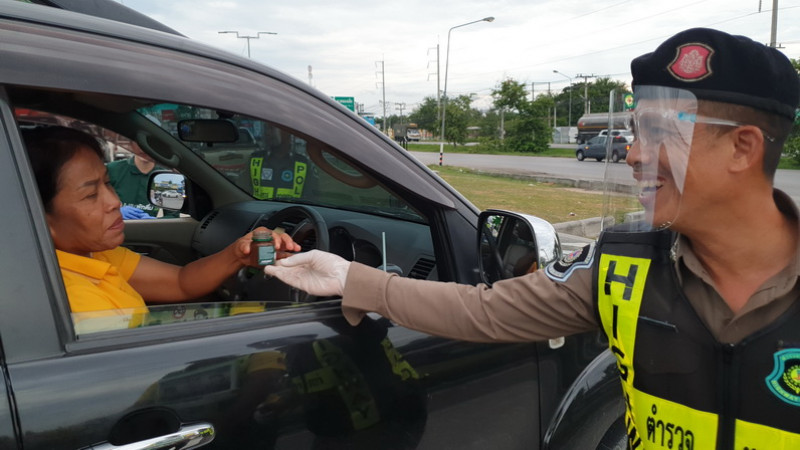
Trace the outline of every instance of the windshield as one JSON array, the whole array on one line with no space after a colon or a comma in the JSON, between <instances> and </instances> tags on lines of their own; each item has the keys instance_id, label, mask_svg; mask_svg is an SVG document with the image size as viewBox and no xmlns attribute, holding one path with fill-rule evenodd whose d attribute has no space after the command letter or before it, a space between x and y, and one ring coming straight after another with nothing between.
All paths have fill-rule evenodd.
<instances>
[{"instance_id":1,"label":"windshield","mask_svg":"<svg viewBox=\"0 0 800 450\"><path fill-rule=\"evenodd\" d=\"M255 199L319 205L396 217L418 222L425 222L422 216L411 207L355 166L339 156L339 152L320 142L278 125L252 117L193 106L163 103L137 109L139 113L164 129L201 157L213 168ZM222 124L229 127L221 132Z\"/></svg>"}]
</instances>

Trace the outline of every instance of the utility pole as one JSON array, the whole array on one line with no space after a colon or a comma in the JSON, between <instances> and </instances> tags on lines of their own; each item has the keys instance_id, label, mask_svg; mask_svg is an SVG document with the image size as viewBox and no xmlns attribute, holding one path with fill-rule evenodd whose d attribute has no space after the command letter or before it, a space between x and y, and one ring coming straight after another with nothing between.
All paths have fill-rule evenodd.
<instances>
[{"instance_id":1,"label":"utility pole","mask_svg":"<svg viewBox=\"0 0 800 450\"><path fill-rule=\"evenodd\" d=\"M312 81L312 66L310 65L308 65L308 84L311 86L313 86Z\"/></svg>"},{"instance_id":2,"label":"utility pole","mask_svg":"<svg viewBox=\"0 0 800 450\"><path fill-rule=\"evenodd\" d=\"M593 74L589 75L576 74L576 78L584 78L585 96L584 94L585 100L585 105L584 114L588 114L591 113L589 100L588 93L588 79L597 77Z\"/></svg>"},{"instance_id":3,"label":"utility pole","mask_svg":"<svg viewBox=\"0 0 800 450\"><path fill-rule=\"evenodd\" d=\"M531 82L532 92L532 96L531 100L534 101L535 99L535 95L534 90L535 82ZM551 95L550 82L539 82L542 83L547 83L547 95L549 96Z\"/></svg>"},{"instance_id":4,"label":"utility pole","mask_svg":"<svg viewBox=\"0 0 800 450\"><path fill-rule=\"evenodd\" d=\"M218 34L235 34L237 38L246 39L247 43L247 54L248 60L251 56L250 49L250 40L255 39L259 39L261 35L276 35L276 32L267 32L259 31L255 36L239 35L239 31L219 31Z\"/></svg>"},{"instance_id":5,"label":"utility pole","mask_svg":"<svg viewBox=\"0 0 800 450\"><path fill-rule=\"evenodd\" d=\"M439 44L437 44L435 48L430 48L429 51L435 49L436 51L436 74L437 80L436 78L437 84L436 94L437 108L437 118L441 119L439 113L441 106L440 107L441 102L440 79L440 74L439 51ZM430 60L427 66L430 67ZM431 75L429 72L429 77Z\"/></svg>"},{"instance_id":6,"label":"utility pole","mask_svg":"<svg viewBox=\"0 0 800 450\"><path fill-rule=\"evenodd\" d=\"M383 133L385 134L387 130L386 125L387 120L386 113L385 88L385 80L384 61L382 60L375 63L380 65L380 71L379 71L381 78L380 84L382 89L382 102L381 100L383 111Z\"/></svg>"},{"instance_id":7,"label":"utility pole","mask_svg":"<svg viewBox=\"0 0 800 450\"><path fill-rule=\"evenodd\" d=\"M772 13L770 42L769 47L777 48L776 38L777 30L777 18L778 4L778 0L773 0Z\"/></svg>"},{"instance_id":8,"label":"utility pole","mask_svg":"<svg viewBox=\"0 0 800 450\"><path fill-rule=\"evenodd\" d=\"M403 111L405 108L406 104L404 103L395 103L395 107L399 112L401 124L403 123Z\"/></svg>"}]
</instances>

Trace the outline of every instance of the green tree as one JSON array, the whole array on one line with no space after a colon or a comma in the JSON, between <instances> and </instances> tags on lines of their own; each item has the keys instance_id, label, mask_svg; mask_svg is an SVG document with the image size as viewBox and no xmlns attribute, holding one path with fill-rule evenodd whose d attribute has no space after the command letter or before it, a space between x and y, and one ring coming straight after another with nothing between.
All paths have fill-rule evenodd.
<instances>
[{"instance_id":1,"label":"green tree","mask_svg":"<svg viewBox=\"0 0 800 450\"><path fill-rule=\"evenodd\" d=\"M497 138L500 127L500 115L498 111L494 109L492 109L481 115L477 123L480 128L479 136L485 138Z\"/></svg>"},{"instance_id":2,"label":"green tree","mask_svg":"<svg viewBox=\"0 0 800 450\"><path fill-rule=\"evenodd\" d=\"M553 98L555 108L556 122L556 126L574 126L581 114L574 108L580 104L582 99L581 95L581 91L577 90L575 85L565 87L560 93L554 95ZM572 111L570 115L570 105L572 107ZM571 116L572 123L569 122Z\"/></svg>"},{"instance_id":3,"label":"green tree","mask_svg":"<svg viewBox=\"0 0 800 450\"><path fill-rule=\"evenodd\" d=\"M630 91L626 83L613 80L609 78L600 77L593 82L580 82L566 88L560 93L554 96L557 114L557 126L575 126L578 120L586 112L586 99L588 94L591 113L608 112L609 92L615 90L619 93ZM569 112L570 96L570 91L572 91L572 97L571 101L572 105L571 115L572 123L568 123L570 116Z\"/></svg>"},{"instance_id":4,"label":"green tree","mask_svg":"<svg viewBox=\"0 0 800 450\"><path fill-rule=\"evenodd\" d=\"M596 79L594 83L589 83L588 90L588 94L590 102L590 109L592 113L608 112L609 102L609 94L613 89L617 94L617 98L621 98L621 93L630 91L626 83L613 80L609 78L601 78ZM580 110L583 114L584 108L584 104L582 103ZM615 109L620 110L621 106L618 102Z\"/></svg>"},{"instance_id":5,"label":"green tree","mask_svg":"<svg viewBox=\"0 0 800 450\"><path fill-rule=\"evenodd\" d=\"M473 115L471 108L472 97L468 95L461 95L456 98L447 100L446 105L445 130L445 140L455 145L462 144L466 141L467 133L467 128Z\"/></svg>"},{"instance_id":6,"label":"green tree","mask_svg":"<svg viewBox=\"0 0 800 450\"><path fill-rule=\"evenodd\" d=\"M409 121L417 124L420 129L425 129L437 134L439 133L440 127L439 107L435 98L431 97L425 97L422 102L412 110L408 117Z\"/></svg>"},{"instance_id":7,"label":"green tree","mask_svg":"<svg viewBox=\"0 0 800 450\"><path fill-rule=\"evenodd\" d=\"M800 164L800 118L796 116L793 128L784 146L784 152L796 163ZM796 59L789 59L800 77L800 58Z\"/></svg>"},{"instance_id":8,"label":"green tree","mask_svg":"<svg viewBox=\"0 0 800 450\"><path fill-rule=\"evenodd\" d=\"M492 92L494 107L500 109L508 109L518 111L525 107L528 102L524 84L509 78L501 82L497 89Z\"/></svg>"},{"instance_id":9,"label":"green tree","mask_svg":"<svg viewBox=\"0 0 800 450\"><path fill-rule=\"evenodd\" d=\"M553 104L551 97L541 97L534 101L530 101L527 97L524 84L510 78L502 81L492 93L494 106L501 114L505 135L499 147L506 150L521 152L539 152L547 149L551 138L551 132L548 124L549 112Z\"/></svg>"}]
</instances>

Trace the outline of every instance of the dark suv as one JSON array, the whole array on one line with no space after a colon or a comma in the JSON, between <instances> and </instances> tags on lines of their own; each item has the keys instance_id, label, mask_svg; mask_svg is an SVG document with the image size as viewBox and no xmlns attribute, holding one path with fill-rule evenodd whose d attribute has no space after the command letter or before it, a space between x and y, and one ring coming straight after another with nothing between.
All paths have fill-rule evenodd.
<instances>
[{"instance_id":1,"label":"dark suv","mask_svg":"<svg viewBox=\"0 0 800 450\"><path fill-rule=\"evenodd\" d=\"M113 158L116 139L134 141L168 171L153 180L154 201L182 208L179 218L126 221L126 247L160 260L181 265L212 253L259 225L284 229L307 249L318 248L408 277L475 284L511 276L508 247L523 248L543 264L560 256L560 245L552 226L538 219L497 211L483 214L445 182L368 123L305 84L266 67L170 33L40 5L0 0L0 208L0 283L3 390L6 401L0 403L0 449L155 448L385 448L472 449L601 448L624 439L623 408L615 366L597 332L535 344L478 344L448 340L406 329L372 313L358 328L349 326L340 312L340 298L311 298L257 272L242 271L213 294L190 303L152 307L141 328L119 327L118 311L89 315L71 313L35 180L20 135L20 128L57 124L88 130L105 141ZM250 171L277 130L307 162L310 181L299 195L257 200ZM186 133L206 126L209 133L193 139ZM535 240L525 241L519 227L526 227ZM96 0L82 4L100 7L110 2Z\"/></svg>"},{"instance_id":2,"label":"dark suv","mask_svg":"<svg viewBox=\"0 0 800 450\"><path fill-rule=\"evenodd\" d=\"M607 136L595 136L585 143L578 146L576 150L576 160L581 161L587 158L593 158L599 161L603 161L609 153ZM621 136L614 136L612 139L610 153L610 160L615 163L626 159L631 146L625 137Z\"/></svg>"}]
</instances>

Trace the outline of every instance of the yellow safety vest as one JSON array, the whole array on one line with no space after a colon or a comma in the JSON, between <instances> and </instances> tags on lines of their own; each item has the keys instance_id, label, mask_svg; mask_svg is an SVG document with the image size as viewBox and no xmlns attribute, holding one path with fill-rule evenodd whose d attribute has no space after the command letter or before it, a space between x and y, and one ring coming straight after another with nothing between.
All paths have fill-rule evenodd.
<instances>
[{"instance_id":1,"label":"yellow safety vest","mask_svg":"<svg viewBox=\"0 0 800 450\"><path fill-rule=\"evenodd\" d=\"M305 181L307 172L307 164L299 161L295 161L292 176L291 187L282 187L266 186L262 185L263 179L263 170L270 170L263 168L264 157L255 157L251 159L250 167L250 171L253 190L253 196L258 199L291 198L298 198L302 196ZM287 184L290 180L272 180L276 184Z\"/></svg>"},{"instance_id":2,"label":"yellow safety vest","mask_svg":"<svg viewBox=\"0 0 800 450\"><path fill-rule=\"evenodd\" d=\"M734 346L724 346L713 339L683 295L671 270L671 262L659 245L636 245L628 242L640 236L615 237L616 242L604 243L605 236L601 237L595 284L598 312L612 352L616 358L626 403L626 421L631 449L716 449L755 450L800 449L800 348L775 349L776 342L800 342L796 324L800 308L796 307L789 311L783 327L779 323ZM708 406L702 409L690 406L696 397L707 397L695 403ZM647 351L636 349L646 344Z\"/></svg>"}]
</instances>

